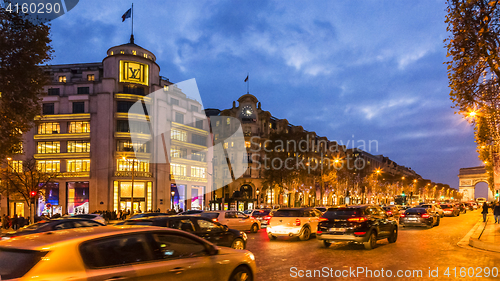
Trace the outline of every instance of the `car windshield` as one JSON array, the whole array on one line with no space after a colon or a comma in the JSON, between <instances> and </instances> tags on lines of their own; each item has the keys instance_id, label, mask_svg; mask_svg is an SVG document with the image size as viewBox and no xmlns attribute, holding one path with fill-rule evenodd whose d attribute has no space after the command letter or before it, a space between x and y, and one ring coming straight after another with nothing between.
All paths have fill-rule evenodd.
<instances>
[{"instance_id":1,"label":"car windshield","mask_svg":"<svg viewBox=\"0 0 500 281\"><path fill-rule=\"evenodd\" d=\"M214 219L219 217L219 213L201 213L201 216L204 217L211 219Z\"/></svg>"},{"instance_id":2,"label":"car windshield","mask_svg":"<svg viewBox=\"0 0 500 281\"><path fill-rule=\"evenodd\" d=\"M270 212L270 210L257 210L259 211L254 211L252 215L254 217L260 217L267 216Z\"/></svg>"},{"instance_id":3,"label":"car windshield","mask_svg":"<svg viewBox=\"0 0 500 281\"><path fill-rule=\"evenodd\" d=\"M0 272L1 280L6 280L18 278L22 277L25 274L35 265L36 265L47 252L32 251L28 250L24 250L10 249L0 248Z\"/></svg>"},{"instance_id":4,"label":"car windshield","mask_svg":"<svg viewBox=\"0 0 500 281\"><path fill-rule=\"evenodd\" d=\"M303 217L303 211L301 210L278 210L274 215L274 217Z\"/></svg>"},{"instance_id":5,"label":"car windshield","mask_svg":"<svg viewBox=\"0 0 500 281\"><path fill-rule=\"evenodd\" d=\"M40 229L40 228L45 226L49 224L51 222L49 221L39 221L39 222L29 225L18 230L19 231L30 231Z\"/></svg>"},{"instance_id":6,"label":"car windshield","mask_svg":"<svg viewBox=\"0 0 500 281\"><path fill-rule=\"evenodd\" d=\"M330 218L342 216L358 216L363 214L363 212L361 209L347 208L329 208L323 215L323 217L328 218Z\"/></svg>"},{"instance_id":7,"label":"car windshield","mask_svg":"<svg viewBox=\"0 0 500 281\"><path fill-rule=\"evenodd\" d=\"M416 214L427 213L427 209L421 208L411 208L413 209L409 209L405 212L408 214Z\"/></svg>"}]
</instances>

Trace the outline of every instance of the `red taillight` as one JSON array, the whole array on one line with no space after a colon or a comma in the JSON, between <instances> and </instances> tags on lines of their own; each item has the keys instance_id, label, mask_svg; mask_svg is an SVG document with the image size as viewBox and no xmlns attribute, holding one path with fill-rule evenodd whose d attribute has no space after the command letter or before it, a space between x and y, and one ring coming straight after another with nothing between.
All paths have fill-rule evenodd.
<instances>
[{"instance_id":1,"label":"red taillight","mask_svg":"<svg viewBox=\"0 0 500 281\"><path fill-rule=\"evenodd\" d=\"M300 226L301 224L301 223L300 219L296 219L296 220L293 224L293 226Z\"/></svg>"},{"instance_id":2,"label":"red taillight","mask_svg":"<svg viewBox=\"0 0 500 281\"><path fill-rule=\"evenodd\" d=\"M251 216L250 215L250 219L256 220L255 219L255 217Z\"/></svg>"},{"instance_id":3,"label":"red taillight","mask_svg":"<svg viewBox=\"0 0 500 281\"><path fill-rule=\"evenodd\" d=\"M355 235L364 235L367 233L365 232L354 232Z\"/></svg>"},{"instance_id":4,"label":"red taillight","mask_svg":"<svg viewBox=\"0 0 500 281\"><path fill-rule=\"evenodd\" d=\"M406 217L405 216L405 214L403 213L399 216L402 218Z\"/></svg>"},{"instance_id":5,"label":"red taillight","mask_svg":"<svg viewBox=\"0 0 500 281\"><path fill-rule=\"evenodd\" d=\"M266 216L262 219L269 221L271 218L271 216Z\"/></svg>"},{"instance_id":6,"label":"red taillight","mask_svg":"<svg viewBox=\"0 0 500 281\"><path fill-rule=\"evenodd\" d=\"M368 220L364 217L355 217L353 218L349 218L348 221L351 222L364 222Z\"/></svg>"},{"instance_id":7,"label":"red taillight","mask_svg":"<svg viewBox=\"0 0 500 281\"><path fill-rule=\"evenodd\" d=\"M319 223L320 222L328 221L329 219L322 217L320 217L319 219Z\"/></svg>"},{"instance_id":8,"label":"red taillight","mask_svg":"<svg viewBox=\"0 0 500 281\"><path fill-rule=\"evenodd\" d=\"M214 222L218 222L218 220L219 219L215 218L211 220Z\"/></svg>"},{"instance_id":9,"label":"red taillight","mask_svg":"<svg viewBox=\"0 0 500 281\"><path fill-rule=\"evenodd\" d=\"M318 229L317 234L322 234L322 231L319 231Z\"/></svg>"},{"instance_id":10,"label":"red taillight","mask_svg":"<svg viewBox=\"0 0 500 281\"><path fill-rule=\"evenodd\" d=\"M428 214L422 214L421 217L424 218L428 218L431 216Z\"/></svg>"},{"instance_id":11,"label":"red taillight","mask_svg":"<svg viewBox=\"0 0 500 281\"><path fill-rule=\"evenodd\" d=\"M392 211L387 211L387 215L392 215Z\"/></svg>"}]
</instances>

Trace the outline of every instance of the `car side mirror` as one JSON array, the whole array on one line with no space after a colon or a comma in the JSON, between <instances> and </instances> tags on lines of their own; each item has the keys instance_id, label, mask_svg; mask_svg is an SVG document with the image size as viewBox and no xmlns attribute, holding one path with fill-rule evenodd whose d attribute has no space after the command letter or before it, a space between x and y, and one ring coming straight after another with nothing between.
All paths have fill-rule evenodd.
<instances>
[{"instance_id":1,"label":"car side mirror","mask_svg":"<svg viewBox=\"0 0 500 281\"><path fill-rule=\"evenodd\" d=\"M227 225L223 225L223 226L226 231L229 230L228 226Z\"/></svg>"},{"instance_id":2,"label":"car side mirror","mask_svg":"<svg viewBox=\"0 0 500 281\"><path fill-rule=\"evenodd\" d=\"M217 255L219 253L219 249L214 246L210 245L209 246L209 247L207 251L209 255Z\"/></svg>"}]
</instances>

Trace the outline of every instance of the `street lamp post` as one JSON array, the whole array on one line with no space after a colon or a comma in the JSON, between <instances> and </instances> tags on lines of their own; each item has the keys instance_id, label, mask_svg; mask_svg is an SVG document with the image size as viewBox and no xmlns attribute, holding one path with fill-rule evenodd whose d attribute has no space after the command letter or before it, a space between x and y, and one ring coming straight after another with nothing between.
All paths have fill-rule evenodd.
<instances>
[{"instance_id":1,"label":"street lamp post","mask_svg":"<svg viewBox=\"0 0 500 281\"><path fill-rule=\"evenodd\" d=\"M174 210L174 201L175 191L171 191L171 209Z\"/></svg>"},{"instance_id":2,"label":"street lamp post","mask_svg":"<svg viewBox=\"0 0 500 281\"><path fill-rule=\"evenodd\" d=\"M256 193L257 205L256 203L257 207L258 209L260 204L259 197L259 191L260 193L259 189L256 189Z\"/></svg>"}]
</instances>

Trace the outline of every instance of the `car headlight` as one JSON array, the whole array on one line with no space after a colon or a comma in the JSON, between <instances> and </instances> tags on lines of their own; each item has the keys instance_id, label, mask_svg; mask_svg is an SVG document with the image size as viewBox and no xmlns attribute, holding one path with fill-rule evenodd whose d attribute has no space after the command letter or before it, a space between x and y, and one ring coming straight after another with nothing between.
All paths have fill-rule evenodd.
<instances>
[{"instance_id":1,"label":"car headlight","mask_svg":"<svg viewBox=\"0 0 500 281\"><path fill-rule=\"evenodd\" d=\"M247 234L244 232L239 232L241 233L244 240L247 240Z\"/></svg>"},{"instance_id":2,"label":"car headlight","mask_svg":"<svg viewBox=\"0 0 500 281\"><path fill-rule=\"evenodd\" d=\"M248 257L249 258L253 261L255 261L255 257L253 253L249 252L246 253L246 254Z\"/></svg>"}]
</instances>

